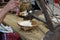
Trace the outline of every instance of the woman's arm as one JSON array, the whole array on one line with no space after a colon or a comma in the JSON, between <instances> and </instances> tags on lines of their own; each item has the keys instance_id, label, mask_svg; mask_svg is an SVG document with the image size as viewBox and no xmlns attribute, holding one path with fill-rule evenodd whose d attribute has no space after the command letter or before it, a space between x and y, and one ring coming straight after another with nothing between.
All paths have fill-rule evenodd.
<instances>
[{"instance_id":1,"label":"woman's arm","mask_svg":"<svg viewBox=\"0 0 60 40\"><path fill-rule=\"evenodd\" d=\"M0 12L0 23L1 23L7 14L11 9L13 9L18 6L18 1L16 0L10 0L7 5L3 8L2 9Z\"/></svg>"}]
</instances>

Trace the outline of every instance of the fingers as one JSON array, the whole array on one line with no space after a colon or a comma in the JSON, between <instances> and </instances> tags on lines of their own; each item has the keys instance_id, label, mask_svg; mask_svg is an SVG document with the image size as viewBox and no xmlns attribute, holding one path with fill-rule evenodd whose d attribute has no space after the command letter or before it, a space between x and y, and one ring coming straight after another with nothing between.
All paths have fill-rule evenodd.
<instances>
[{"instance_id":1,"label":"fingers","mask_svg":"<svg viewBox=\"0 0 60 40\"><path fill-rule=\"evenodd\" d=\"M19 5L19 1L16 1L16 5L18 6Z\"/></svg>"},{"instance_id":2,"label":"fingers","mask_svg":"<svg viewBox=\"0 0 60 40\"><path fill-rule=\"evenodd\" d=\"M16 0L9 0L12 1L18 1Z\"/></svg>"},{"instance_id":3,"label":"fingers","mask_svg":"<svg viewBox=\"0 0 60 40\"><path fill-rule=\"evenodd\" d=\"M19 3L19 1L17 0L11 0L7 3L6 7L10 10L15 8L18 7Z\"/></svg>"}]
</instances>

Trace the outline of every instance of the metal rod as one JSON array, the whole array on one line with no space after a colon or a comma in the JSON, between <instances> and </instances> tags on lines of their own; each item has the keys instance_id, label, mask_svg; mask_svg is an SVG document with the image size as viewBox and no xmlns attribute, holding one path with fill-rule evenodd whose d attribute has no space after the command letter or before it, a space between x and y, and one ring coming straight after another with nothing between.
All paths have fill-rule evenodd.
<instances>
[{"instance_id":1,"label":"metal rod","mask_svg":"<svg viewBox=\"0 0 60 40\"><path fill-rule=\"evenodd\" d=\"M49 29L52 31L54 30L53 24L49 15L47 11L47 8L46 8L44 0L37 0L35 1L39 1L39 3L43 11L46 21L48 28Z\"/></svg>"}]
</instances>

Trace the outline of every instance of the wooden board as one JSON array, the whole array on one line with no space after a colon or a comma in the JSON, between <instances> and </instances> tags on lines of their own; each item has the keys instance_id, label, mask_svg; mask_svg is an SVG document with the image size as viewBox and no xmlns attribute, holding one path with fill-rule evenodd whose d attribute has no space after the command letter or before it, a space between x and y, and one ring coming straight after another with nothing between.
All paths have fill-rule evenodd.
<instances>
[{"instance_id":1,"label":"wooden board","mask_svg":"<svg viewBox=\"0 0 60 40\"><path fill-rule=\"evenodd\" d=\"M34 19L37 23L39 25L37 27L30 31L28 31L26 32L21 30L19 25L16 23L19 21L23 21L23 18L17 17L17 16L12 14L8 14L4 20L3 22L8 25L12 27L14 31L18 33L21 37L23 40L43 40L43 38L45 35L45 34L48 30L43 23Z\"/></svg>"}]
</instances>

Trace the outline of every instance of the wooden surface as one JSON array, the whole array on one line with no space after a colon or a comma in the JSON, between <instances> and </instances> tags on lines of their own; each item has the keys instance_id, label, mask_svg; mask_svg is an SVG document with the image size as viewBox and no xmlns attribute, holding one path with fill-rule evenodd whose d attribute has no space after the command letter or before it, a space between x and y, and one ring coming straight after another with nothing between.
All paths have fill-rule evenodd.
<instances>
[{"instance_id":1,"label":"wooden surface","mask_svg":"<svg viewBox=\"0 0 60 40\"><path fill-rule=\"evenodd\" d=\"M49 29L45 28L45 25L41 22L34 19L37 23L39 25L30 31L28 31L26 32L21 30L19 25L16 23L19 21L23 21L23 18L17 17L17 16L12 14L8 14L4 20L3 22L7 25L11 26L15 32L16 32L21 36L23 40L43 40L43 38L45 35L45 34L48 30Z\"/></svg>"}]
</instances>

